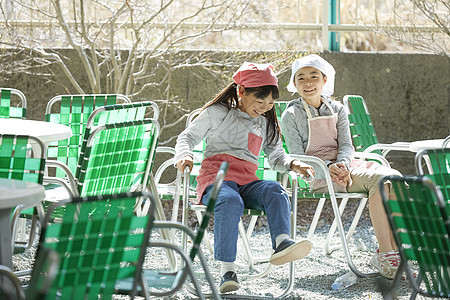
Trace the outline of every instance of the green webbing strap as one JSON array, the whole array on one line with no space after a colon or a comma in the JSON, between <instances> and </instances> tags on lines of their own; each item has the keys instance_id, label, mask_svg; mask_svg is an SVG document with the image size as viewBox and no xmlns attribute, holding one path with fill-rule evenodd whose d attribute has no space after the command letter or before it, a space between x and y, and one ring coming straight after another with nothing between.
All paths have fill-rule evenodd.
<instances>
[{"instance_id":1,"label":"green webbing strap","mask_svg":"<svg viewBox=\"0 0 450 300\"><path fill-rule=\"evenodd\" d=\"M444 297L450 296L450 276L449 272L450 260L450 241L444 222L447 218L445 208L441 209L440 205L448 205L448 201L444 201L439 191L431 181L425 177L410 177L388 176L383 179L380 186L386 181L390 180L397 199L393 200L387 199L383 189L381 189L383 200L391 227L402 258L416 262L428 295L437 295ZM409 276L413 281L413 286L417 291L419 287L414 285L413 272L404 261Z\"/></svg>"},{"instance_id":2,"label":"green webbing strap","mask_svg":"<svg viewBox=\"0 0 450 300\"><path fill-rule=\"evenodd\" d=\"M79 198L65 204L65 213L60 223L45 223L42 234L38 251L42 248L49 248L54 249L59 253L61 261L58 274L48 295L49 299L54 299L58 297L62 299L98 299L99 295L102 299L110 299L114 293L116 280L134 276L134 289L141 283L140 278L146 246L150 237L150 232L153 222L153 218L154 200L151 201L150 209L147 215L139 217L134 214L134 206L141 193L129 193L126 194ZM47 219L51 218L51 214L58 205L49 209Z\"/></svg>"},{"instance_id":3,"label":"green webbing strap","mask_svg":"<svg viewBox=\"0 0 450 300\"><path fill-rule=\"evenodd\" d=\"M352 113L348 115L350 125L350 129L353 141L356 151L361 152L371 145L378 144L378 140L373 125L370 115L366 110L363 98L359 96L350 96L348 100L352 110ZM382 151L376 151L374 152L380 154Z\"/></svg>"},{"instance_id":4,"label":"green webbing strap","mask_svg":"<svg viewBox=\"0 0 450 300\"><path fill-rule=\"evenodd\" d=\"M3 178L14 179L42 184L45 164L45 158L44 156L33 158L35 157L30 157L28 145L30 144L30 137L21 135L0 135L1 142L0 145L0 177ZM42 141L38 145L38 140L34 138L37 147L39 147L42 156L43 154Z\"/></svg>"},{"instance_id":5,"label":"green webbing strap","mask_svg":"<svg viewBox=\"0 0 450 300\"><path fill-rule=\"evenodd\" d=\"M26 117L26 108L21 107L17 107L11 106L11 94L12 94L10 89L0 89L0 118L19 118L21 119Z\"/></svg>"},{"instance_id":6,"label":"green webbing strap","mask_svg":"<svg viewBox=\"0 0 450 300\"><path fill-rule=\"evenodd\" d=\"M155 139L157 139L156 121L152 119L146 119L129 122L111 124L107 124L99 127L91 133L85 144L85 148L81 152L76 174L78 181L78 188L81 196L127 192L136 183L142 184L144 176L153 162L153 154L156 150L156 144Z\"/></svg>"}]
</instances>

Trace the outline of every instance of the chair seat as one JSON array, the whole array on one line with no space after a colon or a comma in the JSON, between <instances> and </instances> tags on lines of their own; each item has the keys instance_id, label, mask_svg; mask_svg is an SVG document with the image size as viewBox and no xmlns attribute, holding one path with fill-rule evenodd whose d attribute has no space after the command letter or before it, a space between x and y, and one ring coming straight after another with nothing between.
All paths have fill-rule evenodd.
<instances>
[{"instance_id":1,"label":"chair seat","mask_svg":"<svg viewBox=\"0 0 450 300\"><path fill-rule=\"evenodd\" d=\"M331 199L331 197L329 193L319 192L313 192L308 189L300 189L298 192L298 196L301 198L322 198ZM364 193L335 193L337 199L338 198L366 198L368 194Z\"/></svg>"}]
</instances>

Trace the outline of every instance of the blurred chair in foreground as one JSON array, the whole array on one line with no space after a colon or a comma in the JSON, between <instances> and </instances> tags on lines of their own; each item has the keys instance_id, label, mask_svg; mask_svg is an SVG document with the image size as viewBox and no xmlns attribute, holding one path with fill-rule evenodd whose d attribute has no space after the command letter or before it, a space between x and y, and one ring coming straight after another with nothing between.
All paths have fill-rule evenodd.
<instances>
[{"instance_id":1,"label":"blurred chair in foreground","mask_svg":"<svg viewBox=\"0 0 450 300\"><path fill-rule=\"evenodd\" d=\"M393 299L403 274L405 274L413 289L411 299L415 298L418 292L424 296L450 298L450 243L449 200L443 198L441 191L428 177L409 177L387 176L379 184L390 181L397 197L397 201L387 199L383 189L381 189L384 204L387 214L399 251L401 263L391 288L387 289L384 283L384 299Z\"/></svg>"}]
</instances>

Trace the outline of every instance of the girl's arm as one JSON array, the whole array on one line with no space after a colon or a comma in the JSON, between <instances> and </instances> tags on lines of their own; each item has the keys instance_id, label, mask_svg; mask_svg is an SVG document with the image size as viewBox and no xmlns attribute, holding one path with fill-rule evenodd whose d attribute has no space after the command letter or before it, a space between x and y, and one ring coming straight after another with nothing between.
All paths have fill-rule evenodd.
<instances>
[{"instance_id":1,"label":"girl's arm","mask_svg":"<svg viewBox=\"0 0 450 300\"><path fill-rule=\"evenodd\" d=\"M175 147L175 163L180 171L183 171L184 167L188 164L192 169L193 157L193 148L204 138L211 127L211 119L207 108L201 112L187 128L178 136L177 141Z\"/></svg>"},{"instance_id":2,"label":"girl's arm","mask_svg":"<svg viewBox=\"0 0 450 300\"><path fill-rule=\"evenodd\" d=\"M294 110L294 107L290 107L284 112L282 116L281 121L282 132L284 137L288 152L292 154L298 154L300 155L305 154L304 141L308 139L308 127L306 119L300 117L296 117L296 114L300 114L299 110Z\"/></svg>"}]
</instances>

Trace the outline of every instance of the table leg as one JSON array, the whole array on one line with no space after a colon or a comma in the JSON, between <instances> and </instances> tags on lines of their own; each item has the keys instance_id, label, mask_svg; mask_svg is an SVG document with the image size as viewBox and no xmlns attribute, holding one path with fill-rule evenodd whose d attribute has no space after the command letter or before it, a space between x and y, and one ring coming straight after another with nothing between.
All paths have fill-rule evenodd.
<instances>
[{"instance_id":1,"label":"table leg","mask_svg":"<svg viewBox=\"0 0 450 300\"><path fill-rule=\"evenodd\" d=\"M7 208L5 209L0 209L0 264L8 267L12 270L12 258L11 235L11 225L10 221L11 215L11 209ZM0 287L3 292L3 297L6 297L6 299L18 299L15 295L15 288L11 281L5 277L1 277L0 280Z\"/></svg>"}]
</instances>

